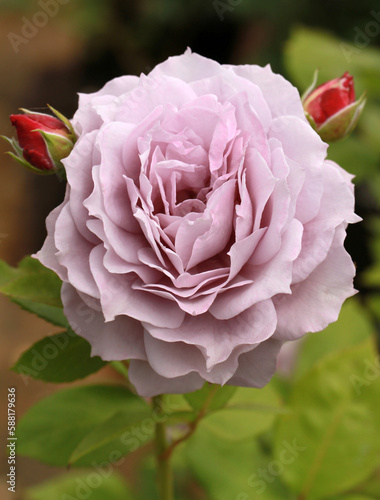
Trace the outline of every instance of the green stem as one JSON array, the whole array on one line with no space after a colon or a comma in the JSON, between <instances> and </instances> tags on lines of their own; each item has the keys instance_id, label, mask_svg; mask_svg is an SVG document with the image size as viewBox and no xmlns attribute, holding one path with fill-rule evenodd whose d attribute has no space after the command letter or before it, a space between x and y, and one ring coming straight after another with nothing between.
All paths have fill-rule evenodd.
<instances>
[{"instance_id":1,"label":"green stem","mask_svg":"<svg viewBox=\"0 0 380 500\"><path fill-rule=\"evenodd\" d=\"M189 424L188 431L181 437L175 441L171 443L171 445L166 447L166 449L161 456L166 459L169 459L172 453L177 446L192 436L196 430L198 425L207 413L210 405L219 387L218 385L214 385L211 390L208 396L204 402L196 417L194 421Z\"/></svg>"},{"instance_id":2,"label":"green stem","mask_svg":"<svg viewBox=\"0 0 380 500\"><path fill-rule=\"evenodd\" d=\"M110 364L117 372L128 380L129 380L128 368L127 368L123 362L119 361L114 361L110 362Z\"/></svg>"},{"instance_id":3,"label":"green stem","mask_svg":"<svg viewBox=\"0 0 380 500\"><path fill-rule=\"evenodd\" d=\"M159 495L159 500L174 500L173 485L173 479L170 464L170 456L165 453L167 449L168 445L167 443L166 428L164 421L160 421L161 419L157 418L156 425L156 434L155 438L156 444L157 480ZM163 414L163 396L157 396L153 398L153 408L156 415L158 416Z\"/></svg>"},{"instance_id":4,"label":"green stem","mask_svg":"<svg viewBox=\"0 0 380 500\"><path fill-rule=\"evenodd\" d=\"M125 378L125 382L128 389L134 394L136 394L136 391L133 385L130 383L129 378L128 367L129 365L127 361L121 362L123 361L114 361L110 362L110 364L115 371Z\"/></svg>"}]
</instances>

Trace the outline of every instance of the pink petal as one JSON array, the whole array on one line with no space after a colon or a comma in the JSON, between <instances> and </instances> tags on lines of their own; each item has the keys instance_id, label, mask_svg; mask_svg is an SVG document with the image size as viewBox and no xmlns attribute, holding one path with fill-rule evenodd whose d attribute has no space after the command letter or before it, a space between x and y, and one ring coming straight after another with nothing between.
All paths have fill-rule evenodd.
<instances>
[{"instance_id":1,"label":"pink petal","mask_svg":"<svg viewBox=\"0 0 380 500\"><path fill-rule=\"evenodd\" d=\"M278 326L275 337L284 340L292 340L300 337L306 332L314 332L322 330L330 323L337 320L342 305L345 300L356 293L353 287L353 278L355 274L355 268L350 257L343 247L343 243L345 236L344 223L337 230L330 250L326 258L304 281L292 286L292 294L275 298L274 302L278 316Z\"/></svg>"},{"instance_id":2,"label":"pink petal","mask_svg":"<svg viewBox=\"0 0 380 500\"><path fill-rule=\"evenodd\" d=\"M105 323L103 314L87 306L82 300L74 288L69 283L64 283L62 289L62 299L64 306L64 312L73 330L79 335L87 339L92 347L91 356L99 355L103 360L146 359L145 349L143 339L144 334L141 323L127 316L121 316L110 322Z\"/></svg>"},{"instance_id":3,"label":"pink petal","mask_svg":"<svg viewBox=\"0 0 380 500\"><path fill-rule=\"evenodd\" d=\"M320 206L320 202L323 190L323 186L321 173L326 155L327 146L313 130L307 122L295 117L288 116L286 117L280 117L273 120L269 136L278 139L281 143L285 156L298 163L301 167L306 169L307 173L304 184L298 197L296 216L302 223L306 223L316 215Z\"/></svg>"},{"instance_id":4,"label":"pink petal","mask_svg":"<svg viewBox=\"0 0 380 500\"><path fill-rule=\"evenodd\" d=\"M127 163L123 162L123 153L126 142L134 131L135 127L134 125L119 123L112 123L102 129L99 133L97 140L97 145L101 152L100 170L99 177L99 187L101 191L99 195L102 199L102 204L106 213L113 223L130 233L135 233L139 232L139 227L133 215L131 204L123 178L132 167L134 158L132 154ZM139 159L136 151L136 168L139 163Z\"/></svg>"},{"instance_id":5,"label":"pink petal","mask_svg":"<svg viewBox=\"0 0 380 500\"><path fill-rule=\"evenodd\" d=\"M115 120L124 122L137 124L141 122L158 107L161 107L163 103L170 103L178 108L197 97L194 91L184 82L176 78L164 75L157 77L151 75L144 81L140 79L139 84L133 91L123 96L116 115Z\"/></svg>"},{"instance_id":6,"label":"pink petal","mask_svg":"<svg viewBox=\"0 0 380 500\"><path fill-rule=\"evenodd\" d=\"M228 385L236 385L242 387L253 387L260 388L268 383L276 370L277 358L282 342L275 339L270 339L258 345L255 349L243 354L239 358L239 367L233 377L228 381Z\"/></svg>"},{"instance_id":7,"label":"pink petal","mask_svg":"<svg viewBox=\"0 0 380 500\"><path fill-rule=\"evenodd\" d=\"M75 224L68 203L62 209L57 219L55 227L55 241L58 251L56 255L59 263L67 269L67 281L71 283L76 289L87 294L97 298L99 297L99 291L90 271L89 256L93 248L93 244L89 243L79 232Z\"/></svg>"},{"instance_id":8,"label":"pink petal","mask_svg":"<svg viewBox=\"0 0 380 500\"><path fill-rule=\"evenodd\" d=\"M103 120L93 107L93 103L101 96L119 96L128 92L137 86L139 79L135 76L121 76L123 77L116 78L106 83L102 89L96 92L88 94L79 94L79 104L78 109L74 116L72 121L74 128L79 135L86 134L94 130L99 129L103 122Z\"/></svg>"},{"instance_id":9,"label":"pink petal","mask_svg":"<svg viewBox=\"0 0 380 500\"><path fill-rule=\"evenodd\" d=\"M55 243L55 228L57 219L60 214L63 207L67 205L68 201L69 190L67 190L65 200L49 214L46 220L47 236L41 250L31 256L37 259L46 267L54 271L63 281L67 281L67 269L59 263L57 256L58 250Z\"/></svg>"},{"instance_id":10,"label":"pink petal","mask_svg":"<svg viewBox=\"0 0 380 500\"><path fill-rule=\"evenodd\" d=\"M110 274L106 269L103 263L105 251L101 244L92 250L90 257L90 267L96 283L100 292L100 299L103 313L106 321L112 321L117 315L127 315L140 321L144 321L159 326L176 328L182 324L185 314L184 312L180 310L175 302L168 301L148 292L143 292L133 289L133 282L137 279L135 276Z\"/></svg>"},{"instance_id":11,"label":"pink petal","mask_svg":"<svg viewBox=\"0 0 380 500\"><path fill-rule=\"evenodd\" d=\"M276 313L271 300L267 300L256 304L241 314L226 321L217 320L210 314L192 317L187 315L182 325L176 329L160 328L149 325L144 325L151 336L168 344L177 342L195 346L200 349L206 362L205 366L208 370L225 361L231 356L236 347L243 345L248 346L253 346L269 338L275 331L277 321Z\"/></svg>"},{"instance_id":12,"label":"pink petal","mask_svg":"<svg viewBox=\"0 0 380 500\"><path fill-rule=\"evenodd\" d=\"M220 293L210 308L210 312L216 319L229 319L234 317L257 303L272 297L278 293L290 293L290 286L292 278L292 270L293 262L299 254L301 247L301 242L303 229L301 224L294 219L283 236L281 247L273 259L264 265L248 267L247 264L244 271L244 277L252 280L252 284L236 289L229 290L222 294Z\"/></svg>"},{"instance_id":13,"label":"pink petal","mask_svg":"<svg viewBox=\"0 0 380 500\"><path fill-rule=\"evenodd\" d=\"M147 362L136 360L132 360L129 369L129 374L130 380L135 387L138 394L144 397L152 397L161 394L180 394L194 391L199 389L204 385L204 380L196 373L191 373L181 377L171 378L171 379L162 377L155 372Z\"/></svg>"},{"instance_id":14,"label":"pink petal","mask_svg":"<svg viewBox=\"0 0 380 500\"><path fill-rule=\"evenodd\" d=\"M70 196L69 200L70 208L75 224L82 235L93 244L97 244L98 240L88 229L86 224L89 217L88 211L83 204L84 200L90 195L93 188L93 184L91 172L93 165L99 163L99 152L94 146L99 131L94 131L79 138L74 148L69 156L63 160L67 176L68 183L70 186Z\"/></svg>"},{"instance_id":15,"label":"pink petal","mask_svg":"<svg viewBox=\"0 0 380 500\"><path fill-rule=\"evenodd\" d=\"M189 48L183 55L170 57L165 61L154 68L149 75L154 76L168 75L182 80L186 82L190 82L210 77L221 72L221 66L217 62L192 52Z\"/></svg>"},{"instance_id":16,"label":"pink petal","mask_svg":"<svg viewBox=\"0 0 380 500\"><path fill-rule=\"evenodd\" d=\"M302 106L298 90L288 81L280 75L272 72L270 65L263 67L255 65L241 65L237 66L227 66L235 73L241 77L245 78L259 87L272 114L272 118L285 115L294 115L306 122L305 115Z\"/></svg>"}]
</instances>

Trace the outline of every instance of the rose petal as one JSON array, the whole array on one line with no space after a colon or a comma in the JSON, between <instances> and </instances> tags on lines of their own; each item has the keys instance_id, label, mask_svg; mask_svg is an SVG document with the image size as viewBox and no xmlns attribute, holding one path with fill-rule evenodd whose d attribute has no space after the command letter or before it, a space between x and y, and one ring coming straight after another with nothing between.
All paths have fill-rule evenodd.
<instances>
[{"instance_id":1,"label":"rose petal","mask_svg":"<svg viewBox=\"0 0 380 500\"><path fill-rule=\"evenodd\" d=\"M144 321L149 322L157 326L170 326L175 328L181 325L186 314L178 308L175 303L163 299L155 295L137 290L132 290L133 283L137 278L133 276L112 274L108 272L103 263L105 251L101 244L92 250L90 257L90 267L96 283L100 292L100 300L104 316L107 321L113 321L117 315L127 315L140 321Z\"/></svg>"},{"instance_id":2,"label":"rose petal","mask_svg":"<svg viewBox=\"0 0 380 500\"><path fill-rule=\"evenodd\" d=\"M143 328L141 323L127 316L121 316L110 322L105 323L103 314L89 307L81 299L74 287L65 282L62 287L62 301L64 305L64 311L72 328L75 332L88 340L92 347L91 356L99 355L103 360L109 361L113 360L136 359L146 360L146 356L143 339Z\"/></svg>"},{"instance_id":3,"label":"rose petal","mask_svg":"<svg viewBox=\"0 0 380 500\"><path fill-rule=\"evenodd\" d=\"M257 304L236 317L226 321L218 321L210 314L193 317L186 316L185 320L181 326L177 329L160 328L145 324L145 327L151 336L166 343L181 342L195 346L200 349L206 362L204 366L210 369L228 359L238 345L252 346L267 339L274 333L277 322L276 313L271 300L267 300Z\"/></svg>"},{"instance_id":4,"label":"rose petal","mask_svg":"<svg viewBox=\"0 0 380 500\"><path fill-rule=\"evenodd\" d=\"M90 195L93 189L93 184L91 172L93 166L99 163L100 157L98 150L94 146L99 131L94 131L85 135L78 139L76 146L68 157L62 160L65 167L68 183L70 186L70 196L69 200L70 208L75 224L82 235L93 244L97 244L98 240L87 228L87 221L89 217L88 211L83 204L84 200ZM77 168L79 163L82 168Z\"/></svg>"},{"instance_id":5,"label":"rose petal","mask_svg":"<svg viewBox=\"0 0 380 500\"><path fill-rule=\"evenodd\" d=\"M297 201L297 207L296 216L302 223L306 223L314 217L319 210L323 187L321 172L326 154L327 146L311 128L308 123L295 117L288 116L274 119L272 122L269 136L277 139L281 142L285 156L300 164L302 167L307 169L307 175Z\"/></svg>"},{"instance_id":6,"label":"rose petal","mask_svg":"<svg viewBox=\"0 0 380 500\"><path fill-rule=\"evenodd\" d=\"M355 268L350 257L343 247L343 243L345 236L344 225L341 225L337 230L330 250L325 260L309 275L308 279L292 286L292 294L278 297L273 300L278 314L278 326L275 337L284 340L290 340L298 338L306 332L316 332L324 329L328 324L337 320L342 305L345 300L356 293L353 287L353 277L355 273Z\"/></svg>"},{"instance_id":7,"label":"rose petal","mask_svg":"<svg viewBox=\"0 0 380 500\"><path fill-rule=\"evenodd\" d=\"M202 387L205 381L196 373L191 373L185 376L168 379L161 376L156 373L147 362L137 360L133 360L130 362L129 373L130 381L135 387L138 394L144 397L152 397L161 394L178 394L196 391Z\"/></svg>"},{"instance_id":8,"label":"rose petal","mask_svg":"<svg viewBox=\"0 0 380 500\"><path fill-rule=\"evenodd\" d=\"M270 110L273 118L285 115L293 115L306 121L298 90L288 81L280 75L272 72L270 65L263 67L253 65L242 65L238 66L226 66L241 77L246 79L252 82L259 87Z\"/></svg>"},{"instance_id":9,"label":"rose petal","mask_svg":"<svg viewBox=\"0 0 380 500\"><path fill-rule=\"evenodd\" d=\"M282 342L276 339L270 339L258 345L255 349L243 354L239 358L239 367L233 377L228 381L227 385L236 385L242 387L253 387L260 388L267 384L273 375L276 369L277 360L277 356L282 345Z\"/></svg>"},{"instance_id":10,"label":"rose petal","mask_svg":"<svg viewBox=\"0 0 380 500\"><path fill-rule=\"evenodd\" d=\"M280 250L272 260L265 265L251 267L248 273L248 267L244 275L252 280L252 283L238 289L232 289L218 296L209 310L212 315L216 318L222 320L233 318L250 307L254 304L272 297L278 293L290 293L290 286L292 278L292 270L293 262L299 254L301 247L301 242L303 229L301 224L297 220L293 220L284 234Z\"/></svg>"},{"instance_id":11,"label":"rose petal","mask_svg":"<svg viewBox=\"0 0 380 500\"><path fill-rule=\"evenodd\" d=\"M159 64L150 72L149 76L167 75L178 78L186 82L191 82L210 77L221 72L221 67L217 62L192 52L189 48L183 55L170 57L164 62Z\"/></svg>"},{"instance_id":12,"label":"rose petal","mask_svg":"<svg viewBox=\"0 0 380 500\"><path fill-rule=\"evenodd\" d=\"M74 222L68 203L61 210L56 221L55 228L55 241L58 252L56 254L59 263L67 269L67 281L73 285L78 290L96 298L99 298L99 291L90 271L89 258L93 245L86 240L79 232Z\"/></svg>"},{"instance_id":13,"label":"rose petal","mask_svg":"<svg viewBox=\"0 0 380 500\"><path fill-rule=\"evenodd\" d=\"M37 259L46 267L52 270L64 281L68 281L67 273L67 269L59 263L56 256L58 252L55 242L55 233L56 221L60 214L62 209L68 203L69 191L68 189L66 192L65 200L49 214L46 220L47 233L48 233L42 248L36 253L31 256Z\"/></svg>"}]
</instances>

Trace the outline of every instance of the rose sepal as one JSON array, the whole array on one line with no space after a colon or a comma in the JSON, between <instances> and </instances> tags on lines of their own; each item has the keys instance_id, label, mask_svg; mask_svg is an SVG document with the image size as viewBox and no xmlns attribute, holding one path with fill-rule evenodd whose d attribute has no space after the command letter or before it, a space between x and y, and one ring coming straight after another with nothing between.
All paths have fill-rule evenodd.
<instances>
[{"instance_id":1,"label":"rose sepal","mask_svg":"<svg viewBox=\"0 0 380 500\"><path fill-rule=\"evenodd\" d=\"M69 155L72 149L74 144L70 139L63 136L45 131L41 129L35 129L35 131L40 133L45 143L49 156L52 161L54 165L54 171L60 170L64 168L61 160Z\"/></svg>"},{"instance_id":2,"label":"rose sepal","mask_svg":"<svg viewBox=\"0 0 380 500\"><path fill-rule=\"evenodd\" d=\"M77 137L73 127L71 121L67 118L61 113L57 110L48 104L49 109L54 113L56 117L62 121L70 131L71 135L70 139L71 139L73 143L75 143L77 139Z\"/></svg>"},{"instance_id":3,"label":"rose sepal","mask_svg":"<svg viewBox=\"0 0 380 500\"><path fill-rule=\"evenodd\" d=\"M314 73L312 82L309 87L305 90L301 97L301 101L304 106L304 104L307 98L316 87L318 78L319 70L320 69L316 69Z\"/></svg>"},{"instance_id":4,"label":"rose sepal","mask_svg":"<svg viewBox=\"0 0 380 500\"><path fill-rule=\"evenodd\" d=\"M316 132L317 130L317 126L313 118L309 113L305 111L305 115L309 123Z\"/></svg>"},{"instance_id":5,"label":"rose sepal","mask_svg":"<svg viewBox=\"0 0 380 500\"><path fill-rule=\"evenodd\" d=\"M16 153L10 152L5 152L25 168L37 175L50 175L56 172L53 170L42 170L35 167L28 162L23 156L23 151L20 147L17 142L14 138L9 138L2 135L1 138L5 140L11 145L15 152Z\"/></svg>"},{"instance_id":6,"label":"rose sepal","mask_svg":"<svg viewBox=\"0 0 380 500\"><path fill-rule=\"evenodd\" d=\"M323 141L328 142L332 142L347 137L354 129L364 108L366 101L366 94L365 91L358 100L346 107L329 118L319 127L313 126L318 133ZM310 116L309 121L314 120Z\"/></svg>"}]
</instances>

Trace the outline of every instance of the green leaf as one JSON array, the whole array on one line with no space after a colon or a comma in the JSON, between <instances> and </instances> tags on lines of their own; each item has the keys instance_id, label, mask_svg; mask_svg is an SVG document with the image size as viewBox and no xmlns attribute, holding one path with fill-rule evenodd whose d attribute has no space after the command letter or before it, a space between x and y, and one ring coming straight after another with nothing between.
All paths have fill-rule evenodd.
<instances>
[{"instance_id":1,"label":"green leaf","mask_svg":"<svg viewBox=\"0 0 380 500\"><path fill-rule=\"evenodd\" d=\"M12 299L20 300L27 300L44 304L56 307L62 307L60 295L60 290L62 282L54 272L46 268L37 260L31 257L25 257L16 269L9 266L1 260L0 271L0 292L6 295Z\"/></svg>"},{"instance_id":2,"label":"green leaf","mask_svg":"<svg viewBox=\"0 0 380 500\"><path fill-rule=\"evenodd\" d=\"M297 359L297 364L295 370L296 378L304 375L314 364L333 351L337 351L353 345L358 345L373 335L373 327L369 319L365 310L356 298L351 298L343 304L338 321L329 325L325 330L321 332L308 334L303 340L301 346Z\"/></svg>"},{"instance_id":3,"label":"green leaf","mask_svg":"<svg viewBox=\"0 0 380 500\"><path fill-rule=\"evenodd\" d=\"M374 152L380 153L380 145L378 139L378 132L380 128L380 107L378 103L372 102L371 101L371 105L366 108L361 118L361 130L363 139ZM367 167L363 158L361 162L361 166L364 171L367 171ZM358 172L361 169L357 168Z\"/></svg>"},{"instance_id":4,"label":"green leaf","mask_svg":"<svg viewBox=\"0 0 380 500\"><path fill-rule=\"evenodd\" d=\"M102 461L105 457L109 457L116 453L120 457L136 450L142 445L147 443L154 437L155 427L155 421L152 416L149 408L140 404L139 400L135 406L129 405L128 412L122 411L116 413L97 427L82 440L74 450L69 460L69 464L77 466L89 465L95 461Z\"/></svg>"},{"instance_id":5,"label":"green leaf","mask_svg":"<svg viewBox=\"0 0 380 500\"><path fill-rule=\"evenodd\" d=\"M17 424L18 450L19 454L39 460L50 465L65 466L70 462L70 457L84 439L103 423L119 412L139 411L145 408L149 411L149 407L142 398L135 396L122 386L102 385L76 387L57 392L40 401L26 412ZM104 456L101 461L109 462L112 457ZM93 465L91 456L88 456L89 465ZM100 460L99 454L96 458Z\"/></svg>"},{"instance_id":6,"label":"green leaf","mask_svg":"<svg viewBox=\"0 0 380 500\"><path fill-rule=\"evenodd\" d=\"M5 261L1 260L0 261L0 290L1 292L1 287L13 279L17 276L17 269L14 268L8 265Z\"/></svg>"},{"instance_id":7,"label":"green leaf","mask_svg":"<svg viewBox=\"0 0 380 500\"><path fill-rule=\"evenodd\" d=\"M65 331L45 338L37 342L22 355L12 368L15 372L48 382L60 383L69 382L86 377L91 374L96 372L106 365L107 363L97 356L91 358L91 348L89 343L84 338L80 337L70 330Z\"/></svg>"},{"instance_id":8,"label":"green leaf","mask_svg":"<svg viewBox=\"0 0 380 500\"><path fill-rule=\"evenodd\" d=\"M362 344L339 352L325 358L318 363L300 380L295 384L290 400L291 414L279 417L275 442L275 457L280 460L286 446L291 446L297 454L290 466L284 469L284 478L289 486L300 497L315 500L342 493L352 488L368 477L377 465L380 451L380 431L378 423L378 402L380 398L380 370L373 345L369 340Z\"/></svg>"},{"instance_id":9,"label":"green leaf","mask_svg":"<svg viewBox=\"0 0 380 500\"><path fill-rule=\"evenodd\" d=\"M357 95L361 95L366 89L369 97L380 97L380 88L378 84L380 76L380 51L373 47L364 48L359 50L353 46L327 32L304 28L296 28L293 32L285 48L285 65L292 78L301 89L306 89L312 79L315 69L319 69L318 85L324 82L341 76L346 70L354 75Z\"/></svg>"},{"instance_id":10,"label":"green leaf","mask_svg":"<svg viewBox=\"0 0 380 500\"><path fill-rule=\"evenodd\" d=\"M204 428L199 428L186 445L185 452L188 459L190 468L202 485L206 488L211 500L251 500L255 499L266 500L290 500L294 498L281 480L278 470L278 463L274 460L270 453L266 453L260 446L257 440L247 440L236 442L225 441L215 436Z\"/></svg>"},{"instance_id":11,"label":"green leaf","mask_svg":"<svg viewBox=\"0 0 380 500\"><path fill-rule=\"evenodd\" d=\"M236 389L236 387L226 385L222 387L215 384L205 383L201 389L184 395L184 396L187 401L195 410L199 411L203 408L207 409L207 411L214 411L226 405L226 404L233 395Z\"/></svg>"},{"instance_id":12,"label":"green leaf","mask_svg":"<svg viewBox=\"0 0 380 500\"><path fill-rule=\"evenodd\" d=\"M91 498L91 500L135 500L121 476L113 470L113 465L107 465L107 467L100 467L79 474L72 472L49 480L40 485L29 488L25 491L25 500L76 500L80 498Z\"/></svg>"},{"instance_id":13,"label":"green leaf","mask_svg":"<svg viewBox=\"0 0 380 500\"><path fill-rule=\"evenodd\" d=\"M67 320L61 307L52 306L36 302L26 299L17 299L13 298L12 301L18 305L23 309L34 314L39 317L57 326L65 328L69 328L69 324Z\"/></svg>"},{"instance_id":14,"label":"green leaf","mask_svg":"<svg viewBox=\"0 0 380 500\"><path fill-rule=\"evenodd\" d=\"M336 162L349 172L355 176L355 182L359 182L370 177L378 171L379 157L379 153L371 147L368 147L368 142L362 139L364 138L353 135L347 139L330 144L328 151L328 158ZM360 119L360 127L365 121L366 112Z\"/></svg>"},{"instance_id":15,"label":"green leaf","mask_svg":"<svg viewBox=\"0 0 380 500\"><path fill-rule=\"evenodd\" d=\"M262 389L242 388L238 388L235 393L229 401L228 406L221 410L207 416L201 421L200 426L210 432L222 439L227 439L235 441L242 440L262 433L271 428L277 415L283 411L279 397L269 384Z\"/></svg>"}]
</instances>

